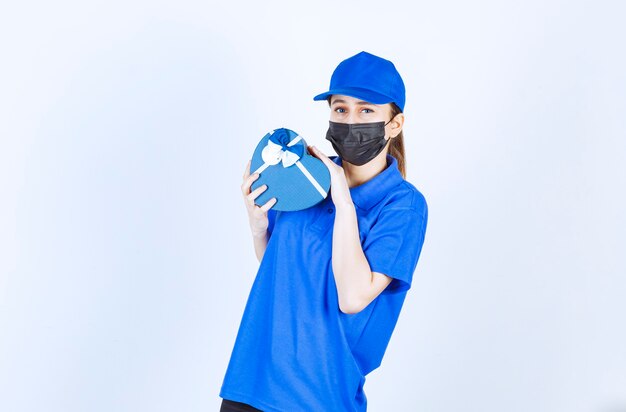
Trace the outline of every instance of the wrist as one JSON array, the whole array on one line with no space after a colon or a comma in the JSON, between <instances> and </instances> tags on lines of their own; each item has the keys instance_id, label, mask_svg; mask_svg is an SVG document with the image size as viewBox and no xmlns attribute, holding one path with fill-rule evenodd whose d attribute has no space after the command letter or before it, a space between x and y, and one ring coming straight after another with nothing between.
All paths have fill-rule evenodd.
<instances>
[{"instance_id":1,"label":"wrist","mask_svg":"<svg viewBox=\"0 0 626 412\"><path fill-rule=\"evenodd\" d=\"M336 211L341 214L344 213L351 213L349 212L355 213L355 206L353 202L341 202L343 203L339 203L335 204Z\"/></svg>"},{"instance_id":2,"label":"wrist","mask_svg":"<svg viewBox=\"0 0 626 412\"><path fill-rule=\"evenodd\" d=\"M252 235L253 238L264 239L267 235L267 230L262 230L264 231L251 231Z\"/></svg>"}]
</instances>

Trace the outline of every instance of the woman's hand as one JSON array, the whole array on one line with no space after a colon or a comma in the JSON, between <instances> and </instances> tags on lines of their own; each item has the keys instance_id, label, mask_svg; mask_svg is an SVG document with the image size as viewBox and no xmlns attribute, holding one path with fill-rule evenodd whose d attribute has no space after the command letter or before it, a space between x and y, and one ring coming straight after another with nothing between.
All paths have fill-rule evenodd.
<instances>
[{"instance_id":1,"label":"woman's hand","mask_svg":"<svg viewBox=\"0 0 626 412\"><path fill-rule=\"evenodd\" d=\"M349 188L343 167L338 165L327 156L314 146L308 146L309 153L322 161L326 165L330 172L331 182L330 190L333 203L338 207L345 205L352 206L354 205L350 194Z\"/></svg>"},{"instance_id":2,"label":"woman's hand","mask_svg":"<svg viewBox=\"0 0 626 412\"><path fill-rule=\"evenodd\" d=\"M267 230L269 223L267 216L267 211L277 202L276 198L273 198L260 207L255 204L255 199L263 192L267 189L267 185L262 185L251 192L250 189L252 183L259 177L259 173L250 174L250 168L251 160L249 160L243 176L243 181L241 188L245 203L247 208L249 219L250 228L254 237L264 236Z\"/></svg>"}]
</instances>

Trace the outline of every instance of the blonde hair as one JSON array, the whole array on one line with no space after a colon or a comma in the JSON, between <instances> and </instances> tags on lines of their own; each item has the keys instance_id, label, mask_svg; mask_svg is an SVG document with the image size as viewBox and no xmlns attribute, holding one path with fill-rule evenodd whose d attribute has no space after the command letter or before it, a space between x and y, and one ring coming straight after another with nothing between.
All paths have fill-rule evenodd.
<instances>
[{"instance_id":1,"label":"blonde hair","mask_svg":"<svg viewBox=\"0 0 626 412\"><path fill-rule=\"evenodd\" d=\"M390 139L391 141L388 153L392 156L397 159L398 168L402 176L402 177L406 179L406 161L404 144L403 135L403 130L401 130L399 134L395 137ZM396 104L392 102L391 105L391 118L402 112Z\"/></svg>"}]
</instances>

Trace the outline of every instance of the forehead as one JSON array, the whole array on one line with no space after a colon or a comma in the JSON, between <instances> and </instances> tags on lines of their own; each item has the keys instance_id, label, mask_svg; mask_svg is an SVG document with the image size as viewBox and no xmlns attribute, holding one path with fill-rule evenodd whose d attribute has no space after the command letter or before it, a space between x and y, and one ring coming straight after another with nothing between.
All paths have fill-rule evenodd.
<instances>
[{"instance_id":1,"label":"forehead","mask_svg":"<svg viewBox=\"0 0 626 412\"><path fill-rule=\"evenodd\" d=\"M357 98L350 96L338 94L331 96L331 104L335 103L335 102L351 104L364 105L368 105L379 106L381 105L374 104L363 100L359 98Z\"/></svg>"}]
</instances>

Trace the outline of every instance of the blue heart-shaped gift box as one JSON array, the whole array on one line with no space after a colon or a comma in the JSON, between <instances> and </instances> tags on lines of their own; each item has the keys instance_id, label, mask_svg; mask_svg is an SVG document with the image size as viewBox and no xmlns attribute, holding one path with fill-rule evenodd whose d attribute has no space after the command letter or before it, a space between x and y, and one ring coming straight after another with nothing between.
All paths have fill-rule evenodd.
<instances>
[{"instance_id":1,"label":"blue heart-shaped gift box","mask_svg":"<svg viewBox=\"0 0 626 412\"><path fill-rule=\"evenodd\" d=\"M251 184L251 191L265 184L268 188L255 199L255 205L262 206L272 198L276 198L276 202L271 208L278 211L293 211L305 209L313 206L326 198L330 187L330 174L326 165L321 161L307 152L307 145L304 139L295 132L286 128L278 128L268 133L261 139L256 148L253 155L250 168L251 174L256 172L261 175Z\"/></svg>"}]
</instances>

